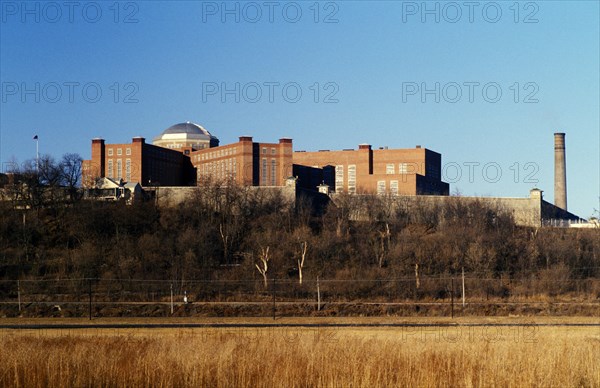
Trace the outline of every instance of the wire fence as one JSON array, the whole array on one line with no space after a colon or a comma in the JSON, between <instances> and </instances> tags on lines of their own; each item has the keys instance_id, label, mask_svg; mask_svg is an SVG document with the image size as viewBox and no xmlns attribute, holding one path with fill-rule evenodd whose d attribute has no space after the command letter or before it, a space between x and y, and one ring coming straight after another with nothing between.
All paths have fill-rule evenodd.
<instances>
[{"instance_id":1,"label":"wire fence","mask_svg":"<svg viewBox=\"0 0 600 388\"><path fill-rule=\"evenodd\" d=\"M491 312L490 306L554 306L561 305L578 306L576 312L600 311L600 278L564 279L536 277L513 279L507 276L491 278L458 275L452 276L381 279L306 279L301 283L296 279L202 280L97 279L93 278L0 280L0 310L9 315L28 313L42 315L55 311L70 311L70 316L92 315L96 316L151 315L166 316L180 313L184 315L192 313L214 315L265 315L278 310L281 314L300 315L323 313L361 315L388 313L402 314L443 307L436 315L454 315L455 306L471 313ZM196 308L190 313L190 307Z\"/></svg>"}]
</instances>

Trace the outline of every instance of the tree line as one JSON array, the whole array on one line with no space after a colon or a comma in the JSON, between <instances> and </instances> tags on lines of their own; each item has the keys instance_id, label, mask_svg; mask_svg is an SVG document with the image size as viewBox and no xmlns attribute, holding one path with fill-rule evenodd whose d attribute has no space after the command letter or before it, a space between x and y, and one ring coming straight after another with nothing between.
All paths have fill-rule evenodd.
<instances>
[{"instance_id":1,"label":"tree line","mask_svg":"<svg viewBox=\"0 0 600 388\"><path fill-rule=\"evenodd\" d=\"M370 280L404 278L414 278L418 288L419 277L450 276L465 272L489 279L508 276L514 279L556 279L561 281L598 278L600 274L600 231L562 228L536 228L516 226L510 214L477 201L468 203L455 202L433 207L416 206L390 208L387 197L341 195L322 212L316 212L309 198L300 196L292 202L277 190L264 190L206 181L194 194L176 206L160 206L154 201L141 201L128 205L122 202L102 202L80 198L77 189L60 200L42 195L29 206L15 206L15 202L7 199L0 201L0 279L58 279L62 278L131 279L168 279L180 286L191 280L229 281L254 280L266 289L269 278L285 279L298 284L316 279ZM39 190L50 185L54 173L46 172L42 162L39 169L44 181L37 186ZM356 217L357 208L369 214ZM5 184L3 190L19 190Z\"/></svg>"}]
</instances>

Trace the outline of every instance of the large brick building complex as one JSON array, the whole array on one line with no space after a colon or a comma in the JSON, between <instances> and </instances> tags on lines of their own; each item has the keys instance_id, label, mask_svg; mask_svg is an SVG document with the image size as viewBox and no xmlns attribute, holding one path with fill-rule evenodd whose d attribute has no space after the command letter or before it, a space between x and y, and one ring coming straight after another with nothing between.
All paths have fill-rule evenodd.
<instances>
[{"instance_id":1,"label":"large brick building complex","mask_svg":"<svg viewBox=\"0 0 600 388\"><path fill-rule=\"evenodd\" d=\"M363 144L356 150L305 152L293 152L292 139L282 138L276 143L254 142L251 136L243 136L235 143L219 146L219 140L199 125L188 122L171 126L154 139L154 145L146 144L144 138L133 138L132 143L118 144L105 144L103 139L92 139L92 158L84 162L84 185L91 187L97 178L106 177L117 181L136 182L144 186L194 186L207 180L226 181L232 180L243 186L284 186L288 177L296 176L298 185L315 191L318 184L325 183L335 192L392 194L397 195L448 195L449 185L441 181L441 154L419 147L412 149L383 149L373 150L370 145Z\"/></svg>"}]
</instances>

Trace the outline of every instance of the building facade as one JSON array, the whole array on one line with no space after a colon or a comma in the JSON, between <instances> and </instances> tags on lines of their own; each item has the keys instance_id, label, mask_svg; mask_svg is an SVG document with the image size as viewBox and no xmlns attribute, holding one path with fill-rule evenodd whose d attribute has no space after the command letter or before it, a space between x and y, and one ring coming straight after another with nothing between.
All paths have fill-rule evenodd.
<instances>
[{"instance_id":1,"label":"building facade","mask_svg":"<svg viewBox=\"0 0 600 388\"><path fill-rule=\"evenodd\" d=\"M323 180L334 192L339 193L343 192L353 194L371 193L397 195L449 195L449 184L441 181L441 154L418 146L413 149L381 149L373 150L370 144L360 144L357 150L351 149L336 151L323 150L314 152L297 151L293 153L293 165L323 170ZM295 168L299 172L307 169ZM301 174L298 179L303 180Z\"/></svg>"},{"instance_id":2,"label":"building facade","mask_svg":"<svg viewBox=\"0 0 600 388\"><path fill-rule=\"evenodd\" d=\"M106 144L104 139L97 138L92 140L92 146L91 159L83 161L82 172L82 183L84 187L94 187L98 179L106 177L115 181L136 182L144 186L185 186L195 184L195 172L188 156L178 151L149 144L141 137L134 137L131 143L113 144Z\"/></svg>"},{"instance_id":3,"label":"building facade","mask_svg":"<svg viewBox=\"0 0 600 388\"><path fill-rule=\"evenodd\" d=\"M251 136L242 136L237 143L189 152L191 161L196 170L198 184L207 180L225 181L232 180L238 184L245 186L284 186L286 178L292 174L292 159L293 147L291 139L283 138L277 143L266 143L254 142Z\"/></svg>"}]
</instances>

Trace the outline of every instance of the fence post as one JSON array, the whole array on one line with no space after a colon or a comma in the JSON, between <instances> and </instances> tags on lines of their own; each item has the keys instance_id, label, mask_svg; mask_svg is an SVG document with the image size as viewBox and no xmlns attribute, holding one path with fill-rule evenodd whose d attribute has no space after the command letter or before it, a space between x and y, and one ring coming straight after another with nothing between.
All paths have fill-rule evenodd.
<instances>
[{"instance_id":1,"label":"fence post","mask_svg":"<svg viewBox=\"0 0 600 388\"><path fill-rule=\"evenodd\" d=\"M91 279L92 278L88 279L88 286L89 304L89 320L92 320L92 283Z\"/></svg>"},{"instance_id":2,"label":"fence post","mask_svg":"<svg viewBox=\"0 0 600 388\"><path fill-rule=\"evenodd\" d=\"M463 309L465 306L465 280L464 267L462 267L462 303Z\"/></svg>"},{"instance_id":3,"label":"fence post","mask_svg":"<svg viewBox=\"0 0 600 388\"><path fill-rule=\"evenodd\" d=\"M318 311L320 311L321 307L320 287L319 286L319 278L317 275L317 299L318 303L317 308L318 306Z\"/></svg>"},{"instance_id":4,"label":"fence post","mask_svg":"<svg viewBox=\"0 0 600 388\"><path fill-rule=\"evenodd\" d=\"M275 291L276 285L276 279L274 278L272 279L273 285L273 309L273 320L277 319L276 318L276 306L275 302L276 290Z\"/></svg>"},{"instance_id":5,"label":"fence post","mask_svg":"<svg viewBox=\"0 0 600 388\"><path fill-rule=\"evenodd\" d=\"M454 318L454 277L452 277L451 280L451 292L450 290L451 296L451 318Z\"/></svg>"},{"instance_id":6,"label":"fence post","mask_svg":"<svg viewBox=\"0 0 600 388\"><path fill-rule=\"evenodd\" d=\"M171 282L170 287L170 308L171 314L172 316L174 312L173 299L173 285Z\"/></svg>"},{"instance_id":7,"label":"fence post","mask_svg":"<svg viewBox=\"0 0 600 388\"><path fill-rule=\"evenodd\" d=\"M20 280L17 280L17 284L18 298L18 309L20 313L21 311L21 299L20 284Z\"/></svg>"}]
</instances>

